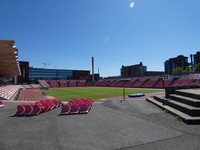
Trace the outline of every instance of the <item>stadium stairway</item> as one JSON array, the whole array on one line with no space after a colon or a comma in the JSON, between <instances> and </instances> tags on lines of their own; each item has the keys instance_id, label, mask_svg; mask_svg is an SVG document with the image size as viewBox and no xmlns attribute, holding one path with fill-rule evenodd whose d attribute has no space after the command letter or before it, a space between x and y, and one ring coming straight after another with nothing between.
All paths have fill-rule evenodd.
<instances>
[{"instance_id":1,"label":"stadium stairway","mask_svg":"<svg viewBox=\"0 0 200 150\"><path fill-rule=\"evenodd\" d=\"M197 89L178 89L170 90L166 91L166 96L164 97L158 96L154 96L154 98L147 98L146 100L154 104L171 113L176 115L176 116L180 117L180 119L187 124L200 124L200 90L199 88Z\"/></svg>"},{"instance_id":2,"label":"stadium stairway","mask_svg":"<svg viewBox=\"0 0 200 150\"><path fill-rule=\"evenodd\" d=\"M48 99L48 98L45 94L41 92L36 89L27 89L25 90L20 90L18 94L17 101L25 100L28 101L37 101L43 99Z\"/></svg>"}]
</instances>

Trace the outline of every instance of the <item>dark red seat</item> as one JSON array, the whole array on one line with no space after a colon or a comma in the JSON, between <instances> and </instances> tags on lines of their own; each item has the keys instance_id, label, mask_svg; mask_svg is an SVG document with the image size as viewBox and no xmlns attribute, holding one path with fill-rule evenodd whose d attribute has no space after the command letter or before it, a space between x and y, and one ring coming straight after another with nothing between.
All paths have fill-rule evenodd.
<instances>
[{"instance_id":1,"label":"dark red seat","mask_svg":"<svg viewBox=\"0 0 200 150\"><path fill-rule=\"evenodd\" d=\"M49 111L50 110L54 109L55 106L52 100L45 100L47 103L49 107Z\"/></svg>"},{"instance_id":2,"label":"dark red seat","mask_svg":"<svg viewBox=\"0 0 200 150\"><path fill-rule=\"evenodd\" d=\"M63 104L62 100L58 100L59 104L58 108L59 107L63 105Z\"/></svg>"},{"instance_id":3,"label":"dark red seat","mask_svg":"<svg viewBox=\"0 0 200 150\"><path fill-rule=\"evenodd\" d=\"M73 104L72 106L71 104L70 114L77 114L79 111L79 106L77 104Z\"/></svg>"},{"instance_id":4,"label":"dark red seat","mask_svg":"<svg viewBox=\"0 0 200 150\"><path fill-rule=\"evenodd\" d=\"M60 115L66 115L70 113L70 108L71 108L70 104L66 104L62 106L62 109Z\"/></svg>"},{"instance_id":5,"label":"dark red seat","mask_svg":"<svg viewBox=\"0 0 200 150\"><path fill-rule=\"evenodd\" d=\"M26 104L28 105L24 105L25 110L22 115L27 116L31 115L32 111L33 113L33 108L31 104Z\"/></svg>"},{"instance_id":6,"label":"dark red seat","mask_svg":"<svg viewBox=\"0 0 200 150\"><path fill-rule=\"evenodd\" d=\"M33 110L30 115L35 116L39 115L42 111L42 108L38 105L36 104L32 106Z\"/></svg>"},{"instance_id":7,"label":"dark red seat","mask_svg":"<svg viewBox=\"0 0 200 150\"><path fill-rule=\"evenodd\" d=\"M59 106L59 101L55 99L53 100L52 100L56 108L57 107Z\"/></svg>"},{"instance_id":8,"label":"dark red seat","mask_svg":"<svg viewBox=\"0 0 200 150\"><path fill-rule=\"evenodd\" d=\"M40 100L40 102L42 106L43 108L44 106L44 112L49 111L49 107L48 103L44 100Z\"/></svg>"},{"instance_id":9,"label":"dark red seat","mask_svg":"<svg viewBox=\"0 0 200 150\"><path fill-rule=\"evenodd\" d=\"M80 107L79 112L79 113L83 114L84 113L88 113L89 109L88 105L83 103Z\"/></svg>"},{"instance_id":10,"label":"dark red seat","mask_svg":"<svg viewBox=\"0 0 200 150\"><path fill-rule=\"evenodd\" d=\"M17 111L14 116L22 116L25 111L25 107L22 105L18 105L17 107Z\"/></svg>"},{"instance_id":11,"label":"dark red seat","mask_svg":"<svg viewBox=\"0 0 200 150\"><path fill-rule=\"evenodd\" d=\"M0 108L4 107L5 105L4 106L2 101L0 101Z\"/></svg>"}]
</instances>

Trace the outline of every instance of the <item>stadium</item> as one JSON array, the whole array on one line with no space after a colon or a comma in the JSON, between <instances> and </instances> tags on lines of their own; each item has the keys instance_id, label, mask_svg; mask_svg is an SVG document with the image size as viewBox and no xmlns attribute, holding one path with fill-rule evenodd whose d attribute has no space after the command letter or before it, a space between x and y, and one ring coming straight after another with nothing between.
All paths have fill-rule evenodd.
<instances>
[{"instance_id":1,"label":"stadium","mask_svg":"<svg viewBox=\"0 0 200 150\"><path fill-rule=\"evenodd\" d=\"M0 0L0 14L1 18L0 27L0 150L152 150L200 150L200 44L199 40L200 30L199 10L200 0L195 0L190 1L174 0L163 1L159 0L58 0L22 0L18 1Z\"/></svg>"},{"instance_id":2,"label":"stadium","mask_svg":"<svg viewBox=\"0 0 200 150\"><path fill-rule=\"evenodd\" d=\"M68 70L39 68L35 69L29 67L29 62L18 61L18 50L13 40L0 40L0 60L1 64L0 71L1 78L0 97L0 125L1 129L0 133L6 138L5 142L3 138L0 139L1 149L73 149L115 149L129 146L133 148L138 144L137 140L141 141L146 140L145 143L167 139L171 139L183 136L183 130L181 133L179 127L184 128L189 124L196 124L195 129L199 127L200 119L199 73L172 75L165 75L143 76L127 78L118 77L106 78L100 78L99 75L91 74L89 70ZM194 127L188 127L187 132L193 133ZM168 127L162 126L164 124L170 125ZM92 67L94 62L94 57L92 60ZM177 139L177 147L180 143ZM167 144L169 149L171 144ZM86 142L88 144L83 147ZM139 148L144 148L144 145ZM67 142L63 141L65 138Z\"/></svg>"}]
</instances>

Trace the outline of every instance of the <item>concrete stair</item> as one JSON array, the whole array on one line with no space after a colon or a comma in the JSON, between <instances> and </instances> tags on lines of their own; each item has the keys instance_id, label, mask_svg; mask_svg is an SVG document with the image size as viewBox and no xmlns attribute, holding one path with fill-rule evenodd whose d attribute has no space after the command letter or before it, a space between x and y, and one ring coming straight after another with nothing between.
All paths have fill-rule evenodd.
<instances>
[{"instance_id":1,"label":"concrete stair","mask_svg":"<svg viewBox=\"0 0 200 150\"><path fill-rule=\"evenodd\" d=\"M147 98L146 100L176 115L180 117L183 121L184 122L188 124L200 124L200 93L198 93L200 90L195 92L190 92L190 90L175 90L173 93L169 94L167 98L158 96L156 96L153 98Z\"/></svg>"}]
</instances>

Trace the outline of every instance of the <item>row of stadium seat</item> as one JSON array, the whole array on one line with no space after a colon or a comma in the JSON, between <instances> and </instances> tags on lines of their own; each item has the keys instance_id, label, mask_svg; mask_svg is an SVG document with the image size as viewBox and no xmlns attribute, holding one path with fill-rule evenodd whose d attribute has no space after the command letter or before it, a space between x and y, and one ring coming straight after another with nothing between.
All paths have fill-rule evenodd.
<instances>
[{"instance_id":1,"label":"row of stadium seat","mask_svg":"<svg viewBox=\"0 0 200 150\"><path fill-rule=\"evenodd\" d=\"M0 87L0 99L5 100L9 99L13 99L20 89L25 88L21 85L6 85L8 86L4 86Z\"/></svg>"},{"instance_id":2,"label":"row of stadium seat","mask_svg":"<svg viewBox=\"0 0 200 150\"><path fill-rule=\"evenodd\" d=\"M61 100L53 99L55 100L41 100L36 102L32 104L27 104L19 105L17 106L17 110L15 114L13 115L16 116L36 116L44 112L46 112L56 108L62 106L63 104Z\"/></svg>"},{"instance_id":3,"label":"row of stadium seat","mask_svg":"<svg viewBox=\"0 0 200 150\"><path fill-rule=\"evenodd\" d=\"M70 100L67 104L63 105L63 102L60 100L55 99L53 100L41 100L31 104L21 104L17 106L17 112L13 115L17 117L26 116L37 116L42 113L47 112L58 107L62 106L62 108L60 114L60 115L64 115L81 114L87 114L90 110L93 104L93 103L92 99L88 98L87 99L81 98L79 99L74 99ZM0 107L3 107L2 101L0 101Z\"/></svg>"},{"instance_id":4,"label":"row of stadium seat","mask_svg":"<svg viewBox=\"0 0 200 150\"><path fill-rule=\"evenodd\" d=\"M92 99L88 98L88 99L79 98L81 99L74 99L70 100L67 104L63 105L62 108L60 115L78 114L84 114L88 113L91 108L93 103Z\"/></svg>"},{"instance_id":5,"label":"row of stadium seat","mask_svg":"<svg viewBox=\"0 0 200 150\"><path fill-rule=\"evenodd\" d=\"M47 88L54 87L52 88L59 87L72 87L81 86L85 86L86 80L68 80L70 81L64 80L38 80L38 82L42 87Z\"/></svg>"},{"instance_id":6,"label":"row of stadium seat","mask_svg":"<svg viewBox=\"0 0 200 150\"><path fill-rule=\"evenodd\" d=\"M138 88L161 88L169 86L186 86L195 85L200 86L200 84L199 80L191 80L189 74L185 75L181 75L177 76L175 75L171 75L169 76L169 80L164 80L163 82L162 76L145 76L141 77L125 78L127 79L122 78L118 78L112 79L114 78L108 79L101 79L93 84L93 86L108 87L119 87ZM93 83L87 83L87 85L91 85Z\"/></svg>"},{"instance_id":7,"label":"row of stadium seat","mask_svg":"<svg viewBox=\"0 0 200 150\"><path fill-rule=\"evenodd\" d=\"M44 80L38 80L39 83L44 87L66 87L85 86L91 86L110 87L121 87L140 88L163 88L163 83L162 76L145 76L141 77L135 77L126 79L120 78L105 79L101 79L98 81L94 83L90 82L86 82L85 80L75 81L77 80L70 80L69 82L66 80L62 80L57 82L57 80L52 80L48 81ZM164 83L164 87L176 85L180 86L185 85L189 85L197 82L195 81L190 79L189 75L179 75L181 76L170 75L170 76L169 80L165 80Z\"/></svg>"}]
</instances>

